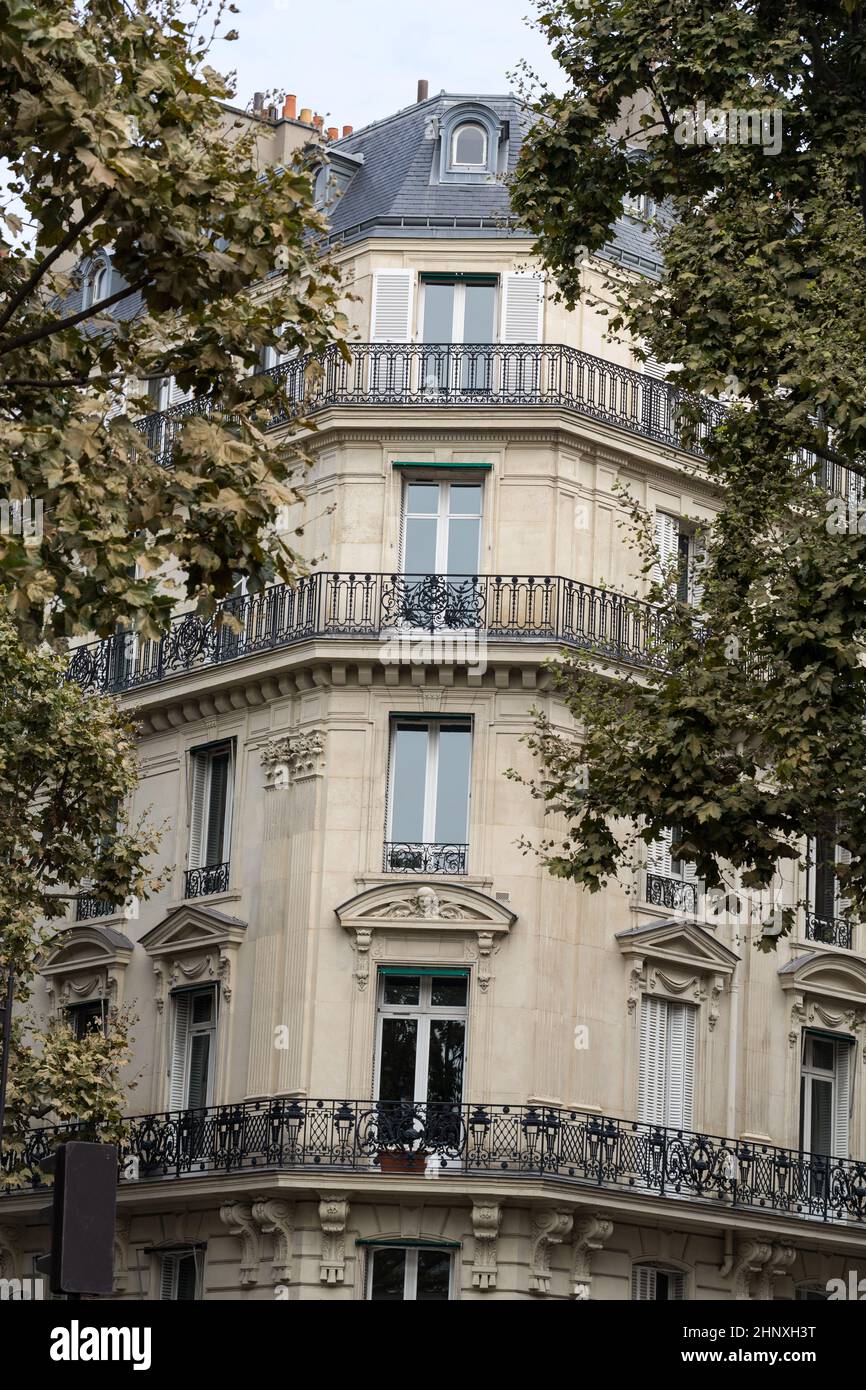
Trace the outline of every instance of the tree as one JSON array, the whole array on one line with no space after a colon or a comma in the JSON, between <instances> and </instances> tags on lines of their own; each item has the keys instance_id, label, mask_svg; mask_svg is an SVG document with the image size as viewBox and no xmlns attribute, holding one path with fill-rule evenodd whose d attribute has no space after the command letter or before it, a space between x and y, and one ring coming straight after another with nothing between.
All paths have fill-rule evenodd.
<instances>
[{"instance_id":1,"label":"tree","mask_svg":"<svg viewBox=\"0 0 866 1390\"><path fill-rule=\"evenodd\" d=\"M747 887L769 886L785 861L801 856L803 836L828 835L851 851L851 866L837 870L855 912L866 907L866 667L866 524L861 503L866 464L866 30L863 5L732 1L705 6L667 0L553 0L539 18L570 83L564 95L539 94L538 121L517 171L512 200L570 305L581 295L581 248L601 249L628 195L646 194L660 209L655 224L665 262L661 282L610 276L617 303L609 325L679 370L668 376L687 393L681 413L684 444L705 429L706 472L717 487L721 510L708 540L700 621L676 599L671 575L657 576L649 596L664 609L663 669L610 680L591 658L564 662L559 687L579 727L575 738L538 720L532 741L547 774L535 792L567 816L567 836L542 846L549 868L596 891L630 856L636 837L649 842L665 827L677 827L680 854L709 886L719 885L732 864ZM645 574L654 564L648 519L631 507ZM721 424L708 429L705 398L726 390L734 399Z\"/></svg>"},{"instance_id":2,"label":"tree","mask_svg":"<svg viewBox=\"0 0 866 1390\"><path fill-rule=\"evenodd\" d=\"M343 341L337 272L321 253L322 221L314 207L309 162L257 172L254 133L225 135L222 101L231 88L206 62L224 5L211 22L209 0L200 0L191 19L179 0L41 0L39 5L0 0L0 158L8 162L5 251L0 258L0 497L41 506L41 535L16 534L13 524L0 525L0 598L24 639L113 633L118 623L157 636L181 596L207 614L242 576L254 591L273 579L292 581L303 567L299 555L275 534L277 511L296 498L296 452L267 440L264 427L276 414L295 420L298 409L278 380L257 370L265 347L306 354ZM172 375L180 387L207 398L207 414L191 414L176 440L169 468L132 421L153 408L141 385ZM92 277L95 257L110 251L111 279ZM114 312L139 297L142 311L131 317Z\"/></svg>"}]
</instances>

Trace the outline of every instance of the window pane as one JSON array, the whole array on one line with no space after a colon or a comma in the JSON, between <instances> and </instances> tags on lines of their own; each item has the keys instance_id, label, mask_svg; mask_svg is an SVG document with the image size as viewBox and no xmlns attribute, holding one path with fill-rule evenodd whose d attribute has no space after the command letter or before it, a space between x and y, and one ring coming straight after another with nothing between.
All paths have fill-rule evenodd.
<instances>
[{"instance_id":1,"label":"window pane","mask_svg":"<svg viewBox=\"0 0 866 1390\"><path fill-rule=\"evenodd\" d=\"M811 1084L811 1125L810 1148L813 1153L830 1154L832 1147L832 1082L813 1077Z\"/></svg>"},{"instance_id":2,"label":"window pane","mask_svg":"<svg viewBox=\"0 0 866 1390\"><path fill-rule=\"evenodd\" d=\"M438 523L436 517L412 518L405 520L404 573L411 575L423 575L436 573L436 552Z\"/></svg>"},{"instance_id":3,"label":"window pane","mask_svg":"<svg viewBox=\"0 0 866 1390\"><path fill-rule=\"evenodd\" d=\"M209 1023L212 1019L213 991L208 991L195 994L192 1001L192 1024L198 1024Z\"/></svg>"},{"instance_id":4,"label":"window pane","mask_svg":"<svg viewBox=\"0 0 866 1390\"><path fill-rule=\"evenodd\" d=\"M380 1074L379 1099L384 1101L414 1102L417 1040L417 1020L384 1018L382 1022L382 1052Z\"/></svg>"},{"instance_id":5,"label":"window pane","mask_svg":"<svg viewBox=\"0 0 866 1390\"><path fill-rule=\"evenodd\" d=\"M442 727L439 737L438 774L434 838L437 843L455 842L464 844L467 840L469 777L471 734L469 729Z\"/></svg>"},{"instance_id":6,"label":"window pane","mask_svg":"<svg viewBox=\"0 0 866 1390\"><path fill-rule=\"evenodd\" d=\"M431 1004L435 1007L465 1007L467 999L468 977L439 977L433 976L431 980Z\"/></svg>"},{"instance_id":7,"label":"window pane","mask_svg":"<svg viewBox=\"0 0 866 1390\"><path fill-rule=\"evenodd\" d=\"M420 842L424 840L424 808L428 738L428 731L425 725L397 725L394 736L395 740L391 835L392 841Z\"/></svg>"},{"instance_id":8,"label":"window pane","mask_svg":"<svg viewBox=\"0 0 866 1390\"><path fill-rule=\"evenodd\" d=\"M474 285L470 283L465 286L465 300L463 342L477 344L494 342L494 333L496 287L492 285Z\"/></svg>"},{"instance_id":9,"label":"window pane","mask_svg":"<svg viewBox=\"0 0 866 1390\"><path fill-rule=\"evenodd\" d=\"M427 1101L435 1103L460 1103L462 1096L462 1080L465 1045L465 1022L461 1020L431 1019L428 1067L428 1080Z\"/></svg>"},{"instance_id":10,"label":"window pane","mask_svg":"<svg viewBox=\"0 0 866 1390\"><path fill-rule=\"evenodd\" d=\"M420 1000L420 977L411 975L401 976L394 976L388 975L384 977L383 996L384 1003L390 1005L418 1005Z\"/></svg>"},{"instance_id":11,"label":"window pane","mask_svg":"<svg viewBox=\"0 0 866 1390\"><path fill-rule=\"evenodd\" d=\"M403 1301L404 1293L406 1252L404 1250L380 1249L372 1253L372 1269L370 1299L376 1301Z\"/></svg>"},{"instance_id":12,"label":"window pane","mask_svg":"<svg viewBox=\"0 0 866 1390\"><path fill-rule=\"evenodd\" d=\"M834 1072L835 1058L835 1051L834 1044L826 1040L812 1037L811 1041L812 1045L812 1065L816 1068L830 1072Z\"/></svg>"},{"instance_id":13,"label":"window pane","mask_svg":"<svg viewBox=\"0 0 866 1390\"><path fill-rule=\"evenodd\" d=\"M209 1033L198 1033L191 1038L190 1049L190 1062L188 1096L187 1104L189 1108L199 1108L207 1106L208 1075L211 1037Z\"/></svg>"},{"instance_id":14,"label":"window pane","mask_svg":"<svg viewBox=\"0 0 866 1390\"><path fill-rule=\"evenodd\" d=\"M435 483L410 483L407 489L407 513L420 513L437 515L439 506L439 486Z\"/></svg>"},{"instance_id":15,"label":"window pane","mask_svg":"<svg viewBox=\"0 0 866 1390\"><path fill-rule=\"evenodd\" d=\"M426 282L424 292L424 318L423 341L435 343L450 343L452 339L454 293L455 285L446 283Z\"/></svg>"},{"instance_id":16,"label":"window pane","mask_svg":"<svg viewBox=\"0 0 866 1390\"><path fill-rule=\"evenodd\" d=\"M452 515L475 516L480 516L481 510L482 489L480 485L453 484L450 489L449 510Z\"/></svg>"},{"instance_id":17,"label":"window pane","mask_svg":"<svg viewBox=\"0 0 866 1390\"><path fill-rule=\"evenodd\" d=\"M447 1252L435 1250L418 1250L417 1296L417 1301L447 1301L449 1296L450 1274L451 1259Z\"/></svg>"},{"instance_id":18,"label":"window pane","mask_svg":"<svg viewBox=\"0 0 866 1390\"><path fill-rule=\"evenodd\" d=\"M177 1263L177 1284L176 1299L180 1301L195 1300L197 1283L196 1272L196 1256L192 1254L179 1256Z\"/></svg>"},{"instance_id":19,"label":"window pane","mask_svg":"<svg viewBox=\"0 0 866 1390\"><path fill-rule=\"evenodd\" d=\"M485 134L481 127L474 125L464 125L455 132L453 143L453 163L458 164L467 164L482 165L485 161Z\"/></svg>"},{"instance_id":20,"label":"window pane","mask_svg":"<svg viewBox=\"0 0 866 1390\"><path fill-rule=\"evenodd\" d=\"M205 864L218 864L224 861L225 826L230 755L227 751L212 757L207 832L207 841L205 849Z\"/></svg>"},{"instance_id":21,"label":"window pane","mask_svg":"<svg viewBox=\"0 0 866 1390\"><path fill-rule=\"evenodd\" d=\"M480 518L455 518L451 517L449 525L446 573L453 575L476 575L478 571L480 536Z\"/></svg>"}]
</instances>

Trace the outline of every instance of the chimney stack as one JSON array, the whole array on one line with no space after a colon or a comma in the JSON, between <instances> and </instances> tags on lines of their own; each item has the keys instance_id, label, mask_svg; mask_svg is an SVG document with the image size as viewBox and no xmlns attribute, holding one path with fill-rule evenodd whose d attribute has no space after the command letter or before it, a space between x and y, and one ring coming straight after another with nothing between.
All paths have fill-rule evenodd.
<instances>
[{"instance_id":1,"label":"chimney stack","mask_svg":"<svg viewBox=\"0 0 866 1390\"><path fill-rule=\"evenodd\" d=\"M253 112L260 115L262 112L264 104L264 92L255 92L253 99Z\"/></svg>"},{"instance_id":2,"label":"chimney stack","mask_svg":"<svg viewBox=\"0 0 866 1390\"><path fill-rule=\"evenodd\" d=\"M312 112L310 108L301 108L299 116L300 122L307 125L312 125Z\"/></svg>"},{"instance_id":3,"label":"chimney stack","mask_svg":"<svg viewBox=\"0 0 866 1390\"><path fill-rule=\"evenodd\" d=\"M429 86L427 79L419 79L417 86L417 104L427 100L428 96Z\"/></svg>"},{"instance_id":4,"label":"chimney stack","mask_svg":"<svg viewBox=\"0 0 866 1390\"><path fill-rule=\"evenodd\" d=\"M283 118L292 120L296 120L297 106L297 98L295 94L286 94L283 109Z\"/></svg>"},{"instance_id":5,"label":"chimney stack","mask_svg":"<svg viewBox=\"0 0 866 1390\"><path fill-rule=\"evenodd\" d=\"M342 138L346 138L353 133L353 125L344 125L342 128Z\"/></svg>"},{"instance_id":6,"label":"chimney stack","mask_svg":"<svg viewBox=\"0 0 866 1390\"><path fill-rule=\"evenodd\" d=\"M339 131L337 127L330 127L326 129L329 140L337 140L339 137Z\"/></svg>"}]
</instances>

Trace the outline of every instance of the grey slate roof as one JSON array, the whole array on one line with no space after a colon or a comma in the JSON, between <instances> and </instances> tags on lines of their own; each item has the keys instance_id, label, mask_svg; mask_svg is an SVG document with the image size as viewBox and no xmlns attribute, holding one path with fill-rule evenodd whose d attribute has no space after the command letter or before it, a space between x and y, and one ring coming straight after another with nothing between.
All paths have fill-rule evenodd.
<instances>
[{"instance_id":1,"label":"grey slate roof","mask_svg":"<svg viewBox=\"0 0 866 1390\"><path fill-rule=\"evenodd\" d=\"M363 164L330 210L331 241L350 242L366 236L475 237L510 235L526 238L530 234L508 222L511 216L507 187L502 181L464 185L438 182L439 141L434 132L434 120L464 102L487 106L503 121L509 122L508 173L514 172L523 139L531 126L531 113L516 96L441 93L357 131L332 145L332 150L363 157ZM641 219L624 215L615 225L613 238L602 255L650 276L658 276L661 266L652 229Z\"/></svg>"}]
</instances>

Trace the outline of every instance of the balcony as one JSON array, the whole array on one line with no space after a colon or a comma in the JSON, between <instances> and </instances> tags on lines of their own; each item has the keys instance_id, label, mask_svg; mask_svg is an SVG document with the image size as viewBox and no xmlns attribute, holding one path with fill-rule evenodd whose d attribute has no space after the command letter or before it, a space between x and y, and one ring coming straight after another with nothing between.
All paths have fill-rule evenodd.
<instances>
[{"instance_id":1,"label":"balcony","mask_svg":"<svg viewBox=\"0 0 866 1390\"><path fill-rule=\"evenodd\" d=\"M229 891L230 863L226 862L213 864L186 870L184 878L184 894L187 899L203 897Z\"/></svg>"},{"instance_id":2,"label":"balcony","mask_svg":"<svg viewBox=\"0 0 866 1390\"><path fill-rule=\"evenodd\" d=\"M386 841L384 845L383 862L383 872L404 873L463 875L467 874L468 844L447 843L391 842Z\"/></svg>"},{"instance_id":3,"label":"balcony","mask_svg":"<svg viewBox=\"0 0 866 1390\"><path fill-rule=\"evenodd\" d=\"M698 900L698 883L670 876L647 872L645 884L645 901L648 905L660 907L668 911L694 916L697 914Z\"/></svg>"},{"instance_id":4,"label":"balcony","mask_svg":"<svg viewBox=\"0 0 866 1390\"><path fill-rule=\"evenodd\" d=\"M357 574L321 571L299 581L295 586L276 585L258 594L226 600L220 607L232 614L241 628L240 633L193 614L178 615L160 641L134 641L126 633L75 648L66 674L85 689L118 694L158 683L165 679L317 639L355 639L382 643L382 661L424 660L424 639L446 643L426 656L429 663L456 658L474 664L481 643L533 641L588 650L613 661L639 666L663 665L664 623L654 606L611 591L561 577L529 576L412 576L378 573Z\"/></svg>"},{"instance_id":5,"label":"balcony","mask_svg":"<svg viewBox=\"0 0 866 1390\"><path fill-rule=\"evenodd\" d=\"M805 935L807 940L828 944L853 950L854 923L847 919L835 917L830 918L808 911L805 916Z\"/></svg>"},{"instance_id":6,"label":"balcony","mask_svg":"<svg viewBox=\"0 0 866 1390\"><path fill-rule=\"evenodd\" d=\"M151 1115L130 1119L121 1159L137 1158L140 1181L257 1170L353 1173L375 1183L384 1171L412 1171L424 1166L451 1177L548 1181L566 1190L623 1192L637 1197L669 1198L715 1208L721 1217L738 1210L775 1213L809 1221L859 1223L866 1221L866 1162L661 1127L555 1107L281 1099ZM35 1129L20 1163L39 1165L62 1139L86 1132L80 1126ZM14 1158L8 1153L2 1161L9 1170Z\"/></svg>"},{"instance_id":7,"label":"balcony","mask_svg":"<svg viewBox=\"0 0 866 1390\"><path fill-rule=\"evenodd\" d=\"M563 344L508 344L352 343L348 363L334 347L317 358L298 358L269 369L267 374L279 381L296 412L303 417L329 407L559 408L647 440L680 449L679 413L688 396L665 382ZM144 418L139 424L150 449L164 466L170 464L175 437L189 415L210 413L208 398L200 398ZM702 401L704 420L700 433L703 439L725 416L725 406L708 398ZM285 413L275 411L269 426L275 428L288 422Z\"/></svg>"},{"instance_id":8,"label":"balcony","mask_svg":"<svg viewBox=\"0 0 866 1390\"><path fill-rule=\"evenodd\" d=\"M86 895L76 898L75 917L76 922L82 922L112 916L120 910L111 900L99 899L90 895Z\"/></svg>"}]
</instances>

